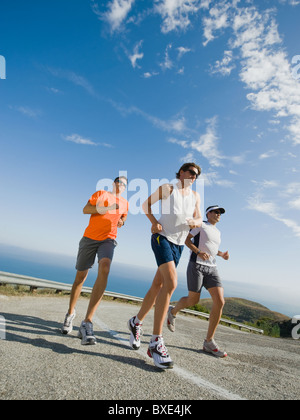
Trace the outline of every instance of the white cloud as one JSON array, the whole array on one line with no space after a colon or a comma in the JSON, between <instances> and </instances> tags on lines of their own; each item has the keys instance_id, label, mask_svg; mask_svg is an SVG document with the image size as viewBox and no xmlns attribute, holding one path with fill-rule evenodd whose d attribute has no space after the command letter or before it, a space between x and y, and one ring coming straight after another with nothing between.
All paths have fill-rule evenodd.
<instances>
[{"instance_id":1,"label":"white cloud","mask_svg":"<svg viewBox=\"0 0 300 420\"><path fill-rule=\"evenodd\" d=\"M279 153L274 150L270 150L270 151L264 153L259 156L260 161L261 160L268 159L274 157L278 155L278 154Z\"/></svg>"},{"instance_id":2,"label":"white cloud","mask_svg":"<svg viewBox=\"0 0 300 420\"><path fill-rule=\"evenodd\" d=\"M206 128L206 132L202 134L198 134L198 139L190 141L186 140L180 140L173 138L169 139L170 143L176 144L186 149L189 149L194 152L195 151L201 154L204 158L208 160L209 164L214 167L224 167L224 161L229 161L235 164L242 164L244 161L244 156L226 156L221 153L218 148L219 142L219 138L217 132L218 118L219 117L215 116L206 120L207 127ZM189 129L189 136L191 135L195 138L195 131ZM187 129L183 127L180 131L186 134Z\"/></svg>"},{"instance_id":3,"label":"white cloud","mask_svg":"<svg viewBox=\"0 0 300 420\"><path fill-rule=\"evenodd\" d=\"M141 116L148 121L154 126L166 132L185 133L185 134L191 131L186 125L186 120L183 116L179 114L168 120L165 120L147 113L139 108L135 106L131 106L127 107L110 99L107 101L117 110L124 116L133 114Z\"/></svg>"},{"instance_id":4,"label":"white cloud","mask_svg":"<svg viewBox=\"0 0 300 420\"><path fill-rule=\"evenodd\" d=\"M236 66L232 63L233 61L233 52L231 51L226 51L225 50L223 59L221 61L217 60L213 67L212 65L211 68L211 73L214 74L220 73L221 75L226 76L230 75L232 71Z\"/></svg>"},{"instance_id":5,"label":"white cloud","mask_svg":"<svg viewBox=\"0 0 300 420\"><path fill-rule=\"evenodd\" d=\"M300 183L298 182L294 182L285 186L285 188L283 192L283 196L288 198L289 199L288 204L292 210L293 209L300 210Z\"/></svg>"},{"instance_id":6,"label":"white cloud","mask_svg":"<svg viewBox=\"0 0 300 420\"><path fill-rule=\"evenodd\" d=\"M73 135L63 136L62 136L64 140L75 143L76 144L94 146L101 146L109 148L112 148L113 146L107 143L97 143L87 138L85 138L77 134L71 134Z\"/></svg>"},{"instance_id":7,"label":"white cloud","mask_svg":"<svg viewBox=\"0 0 300 420\"><path fill-rule=\"evenodd\" d=\"M266 201L263 196L259 193L257 193L248 200L248 209L255 210L262 213L267 215L274 220L278 222L282 223L290 229L292 230L295 236L300 238L300 225L294 220L283 217L280 213L275 202L271 201Z\"/></svg>"},{"instance_id":8,"label":"white cloud","mask_svg":"<svg viewBox=\"0 0 300 420\"><path fill-rule=\"evenodd\" d=\"M17 106L15 107L11 107L9 108L14 109L26 116L30 118L35 118L41 115L41 111L36 109L32 109L31 107L25 106Z\"/></svg>"},{"instance_id":9,"label":"white cloud","mask_svg":"<svg viewBox=\"0 0 300 420\"><path fill-rule=\"evenodd\" d=\"M50 87L52 88L50 88L46 87L47 91L54 94L59 94L63 93L58 89Z\"/></svg>"},{"instance_id":10,"label":"white cloud","mask_svg":"<svg viewBox=\"0 0 300 420\"><path fill-rule=\"evenodd\" d=\"M277 26L272 16L267 13L263 16L258 14L255 9L244 11L245 19L247 16L250 25L241 27L236 34L235 46L240 48L242 56L242 69L240 75L241 79L245 84L248 89L253 91L246 96L252 105L253 109L260 111L270 111L275 113L275 118L287 117L291 117L292 121L286 126L295 144L300 144L300 84L292 77L290 64L286 53L281 46L281 39L279 35ZM248 41L242 42L243 39Z\"/></svg>"},{"instance_id":11,"label":"white cloud","mask_svg":"<svg viewBox=\"0 0 300 420\"><path fill-rule=\"evenodd\" d=\"M247 98L254 110L273 112L276 122L281 118L290 118L285 127L288 131L290 138L295 145L300 145L300 82L293 77L291 65L279 32L274 9L268 9L261 13L255 6L241 7L238 0L227 1L221 0L211 8L207 17L203 18L205 45L212 41L225 29L230 28L233 34L229 42L230 51L236 51L240 59L240 78L249 92ZM212 71L231 74L231 54L226 50L224 58L211 67ZM289 3L295 5L295 1Z\"/></svg>"},{"instance_id":12,"label":"white cloud","mask_svg":"<svg viewBox=\"0 0 300 420\"><path fill-rule=\"evenodd\" d=\"M256 181L252 181L257 187L256 192L247 200L248 204L248 209L254 210L267 215L274 220L283 224L287 227L292 230L295 236L300 238L300 226L299 222L292 219L293 218L286 217L291 210L300 210L300 183L298 182L291 183L283 186L278 182L274 180L268 181L269 180ZM273 193L275 188L275 194ZM282 214L284 211L284 217Z\"/></svg>"},{"instance_id":13,"label":"white cloud","mask_svg":"<svg viewBox=\"0 0 300 420\"><path fill-rule=\"evenodd\" d=\"M197 13L200 8L208 7L209 3L208 1L204 2L197 0L155 0L155 11L160 14L163 20L162 27L162 32L166 33L170 32L174 30L184 30L188 28L191 23L190 19L190 15Z\"/></svg>"},{"instance_id":14,"label":"white cloud","mask_svg":"<svg viewBox=\"0 0 300 420\"><path fill-rule=\"evenodd\" d=\"M259 187L260 189L264 189L275 188L279 186L277 181L271 180L272 181L266 180L260 181L252 180L252 184L253 183Z\"/></svg>"},{"instance_id":15,"label":"white cloud","mask_svg":"<svg viewBox=\"0 0 300 420\"><path fill-rule=\"evenodd\" d=\"M202 154L209 162L213 166L217 167L222 166L221 159L222 161L223 157L218 150L218 139L216 127L217 125L217 116L207 120L207 129L205 133L200 136L198 140L191 142L190 147L195 150Z\"/></svg>"},{"instance_id":16,"label":"white cloud","mask_svg":"<svg viewBox=\"0 0 300 420\"><path fill-rule=\"evenodd\" d=\"M143 41L140 41L135 45L134 50L132 55L129 55L129 58L131 62L133 68L139 67L137 63L137 60L139 60L143 59L144 55L144 53L140 52L140 48L142 47Z\"/></svg>"},{"instance_id":17,"label":"white cloud","mask_svg":"<svg viewBox=\"0 0 300 420\"><path fill-rule=\"evenodd\" d=\"M291 139L295 145L300 145L300 83L292 75L291 63L283 46L274 14L274 9L268 9L261 13L255 6L239 7L239 1L235 0L231 2L222 0L215 4L209 11L209 16L203 19L205 46L216 37L221 30L231 28L233 34L229 42L230 51L238 51L241 65L240 78L249 91L247 98L254 110L273 112L275 121L287 117L291 119L285 125ZM231 72L231 54L226 51L223 60L218 62L212 67L212 71L226 74Z\"/></svg>"},{"instance_id":18,"label":"white cloud","mask_svg":"<svg viewBox=\"0 0 300 420\"><path fill-rule=\"evenodd\" d=\"M169 52L172 48L172 44L169 44L166 48L165 53L164 60L160 65L163 70L168 70L172 69L173 65L173 63L169 56Z\"/></svg>"},{"instance_id":19,"label":"white cloud","mask_svg":"<svg viewBox=\"0 0 300 420\"><path fill-rule=\"evenodd\" d=\"M297 198L292 200L288 203L290 207L295 209L300 210L300 197Z\"/></svg>"},{"instance_id":20,"label":"white cloud","mask_svg":"<svg viewBox=\"0 0 300 420\"><path fill-rule=\"evenodd\" d=\"M167 140L171 143L176 144L186 149L190 149L197 152L202 154L209 162L213 166L217 167L222 166L221 161L223 158L218 150L218 137L216 131L217 121L217 117L214 117L206 121L207 125L206 132L200 136L198 140L191 141L184 140L180 140L173 138Z\"/></svg>"},{"instance_id":21,"label":"white cloud","mask_svg":"<svg viewBox=\"0 0 300 420\"><path fill-rule=\"evenodd\" d=\"M300 0L279 0L279 4L280 3L284 4L287 3L292 6L296 6L300 4Z\"/></svg>"},{"instance_id":22,"label":"white cloud","mask_svg":"<svg viewBox=\"0 0 300 420\"><path fill-rule=\"evenodd\" d=\"M179 60L186 54L192 51L191 50L191 49L184 47L179 47L177 48L178 54L178 55L177 59Z\"/></svg>"},{"instance_id":23,"label":"white cloud","mask_svg":"<svg viewBox=\"0 0 300 420\"><path fill-rule=\"evenodd\" d=\"M66 70L57 69L48 67L48 71L54 76L60 78L65 79L74 84L83 88L88 93L92 96L98 96L95 91L93 87L87 79L82 76L79 75L72 71Z\"/></svg>"},{"instance_id":24,"label":"white cloud","mask_svg":"<svg viewBox=\"0 0 300 420\"><path fill-rule=\"evenodd\" d=\"M204 17L203 21L204 27L204 36L205 40L203 44L205 46L210 42L214 40L216 31L220 31L222 29L228 28L230 24L229 20L228 11L230 8L230 2L223 0L209 10L209 17Z\"/></svg>"},{"instance_id":25,"label":"white cloud","mask_svg":"<svg viewBox=\"0 0 300 420\"><path fill-rule=\"evenodd\" d=\"M169 138L168 141L169 143L176 144L184 148L189 148L189 144L188 141L184 140L179 140L175 138Z\"/></svg>"},{"instance_id":26,"label":"white cloud","mask_svg":"<svg viewBox=\"0 0 300 420\"><path fill-rule=\"evenodd\" d=\"M109 24L112 32L119 31L121 28L123 23L126 19L128 15L131 10L135 0L112 0L108 5L108 11L102 15L102 18L106 20Z\"/></svg>"},{"instance_id":27,"label":"white cloud","mask_svg":"<svg viewBox=\"0 0 300 420\"><path fill-rule=\"evenodd\" d=\"M292 182L294 183L289 183L285 188L285 194L289 195L293 195L298 194L300 193L300 182Z\"/></svg>"},{"instance_id":28,"label":"white cloud","mask_svg":"<svg viewBox=\"0 0 300 420\"><path fill-rule=\"evenodd\" d=\"M157 72L145 72L143 75L144 78L148 79L158 75L160 74Z\"/></svg>"},{"instance_id":29,"label":"white cloud","mask_svg":"<svg viewBox=\"0 0 300 420\"><path fill-rule=\"evenodd\" d=\"M209 186L208 187L216 185L220 187L227 188L233 188L235 185L235 183L222 177L218 172L214 171L208 171L206 172L201 174L201 178L199 179L203 179L205 183L205 186Z\"/></svg>"}]
</instances>

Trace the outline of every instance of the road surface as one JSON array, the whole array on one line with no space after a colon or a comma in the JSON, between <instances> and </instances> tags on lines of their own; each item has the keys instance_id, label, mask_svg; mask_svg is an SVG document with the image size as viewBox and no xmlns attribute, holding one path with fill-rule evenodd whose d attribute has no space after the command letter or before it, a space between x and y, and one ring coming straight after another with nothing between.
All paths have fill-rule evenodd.
<instances>
[{"instance_id":1,"label":"road surface","mask_svg":"<svg viewBox=\"0 0 300 420\"><path fill-rule=\"evenodd\" d=\"M165 328L164 336L167 347L175 365L173 370L161 371L154 366L146 354L152 328L153 312L150 313L144 324L144 333L141 348L137 353L128 347L127 320L138 312L138 306L114 301L103 301L98 309L94 322L95 334L99 343L95 346L83 347L77 336L78 328L87 308L87 299L81 298L78 303L74 330L71 336L62 336L59 331L68 306L68 297L40 297L36 296L14 297L0 296L0 318L5 319L6 335L0 341L0 400L32 399L37 400L62 399L129 400L135 401L146 400L237 400L241 399L258 400L292 400L299 399L300 383L300 341L277 339L256 335L220 326L216 337L217 341L229 354L228 358L220 360L202 352L202 346L206 333L208 323L197 318L183 315L178 316L176 333L172 334Z\"/></svg>"}]
</instances>

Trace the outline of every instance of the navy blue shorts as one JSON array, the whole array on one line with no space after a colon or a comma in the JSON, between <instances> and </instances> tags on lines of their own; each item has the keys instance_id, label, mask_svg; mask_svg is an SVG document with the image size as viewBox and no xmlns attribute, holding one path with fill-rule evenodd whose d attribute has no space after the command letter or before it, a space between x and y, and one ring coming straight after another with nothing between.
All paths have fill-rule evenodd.
<instances>
[{"instance_id":1,"label":"navy blue shorts","mask_svg":"<svg viewBox=\"0 0 300 420\"><path fill-rule=\"evenodd\" d=\"M159 234L153 234L151 239L151 243L153 251L154 252L158 267L164 264L169 262L174 261L176 267L178 266L184 247L183 245L177 245L171 242L165 237Z\"/></svg>"}]
</instances>

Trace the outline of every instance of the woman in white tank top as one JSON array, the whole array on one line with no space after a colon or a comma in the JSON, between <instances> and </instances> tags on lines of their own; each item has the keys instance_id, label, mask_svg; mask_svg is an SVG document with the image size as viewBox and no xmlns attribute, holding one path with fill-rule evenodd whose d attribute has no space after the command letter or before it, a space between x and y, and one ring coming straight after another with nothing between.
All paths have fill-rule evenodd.
<instances>
[{"instance_id":1,"label":"woman in white tank top","mask_svg":"<svg viewBox=\"0 0 300 420\"><path fill-rule=\"evenodd\" d=\"M155 307L153 332L148 351L148 356L152 358L156 367L163 369L169 369L173 368L173 362L169 355L162 336L163 324L167 314L172 295L177 286L177 274L176 267L179 262L185 241L191 228L202 226L202 219L200 209L200 195L192 191L191 187L201 172L200 167L193 163L187 163L182 166L177 174L178 184L174 186L169 184L163 185L143 204L143 208L152 225L151 229L152 235L151 242L158 266L158 269L150 289L145 297L138 315L129 320L128 325L130 332L130 346L137 351L140 346L140 332L143 321L155 303ZM161 216L159 222L154 216L150 207L161 200Z\"/></svg>"},{"instance_id":2,"label":"woman in white tank top","mask_svg":"<svg viewBox=\"0 0 300 420\"><path fill-rule=\"evenodd\" d=\"M171 242L178 245L184 245L190 229L189 220L193 219L196 205L196 194L189 188L186 195L183 195L178 186L179 185L171 186L173 190L171 194L166 199L162 199L161 204L161 216L158 223L162 226L161 234L167 238Z\"/></svg>"}]
</instances>

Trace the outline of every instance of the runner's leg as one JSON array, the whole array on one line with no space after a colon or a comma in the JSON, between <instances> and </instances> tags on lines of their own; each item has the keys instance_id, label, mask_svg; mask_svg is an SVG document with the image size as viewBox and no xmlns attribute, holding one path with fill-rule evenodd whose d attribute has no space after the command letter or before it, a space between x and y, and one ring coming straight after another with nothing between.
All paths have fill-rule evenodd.
<instances>
[{"instance_id":1,"label":"runner's leg","mask_svg":"<svg viewBox=\"0 0 300 420\"><path fill-rule=\"evenodd\" d=\"M200 298L200 293L192 292L190 291L188 296L186 297L182 297L177 303L175 307L171 310L172 315L176 317L177 313L181 310L195 305L199 302Z\"/></svg>"},{"instance_id":2,"label":"runner's leg","mask_svg":"<svg viewBox=\"0 0 300 420\"><path fill-rule=\"evenodd\" d=\"M79 297L80 296L83 285L88 275L89 270L81 271L78 270L76 274L75 280L71 291L70 301L68 314L71 315L74 313L75 307Z\"/></svg>"},{"instance_id":3,"label":"runner's leg","mask_svg":"<svg viewBox=\"0 0 300 420\"><path fill-rule=\"evenodd\" d=\"M160 265L159 270L160 274L163 280L162 286L157 296L155 306L153 335L162 335L163 325L168 311L171 298L177 286L177 274L175 265L174 261L173 261Z\"/></svg>"},{"instance_id":4,"label":"runner's leg","mask_svg":"<svg viewBox=\"0 0 300 420\"><path fill-rule=\"evenodd\" d=\"M221 319L222 314L224 305L225 305L224 294L224 289L220 287L209 288L208 290L212 298L213 302L213 304L210 316L209 325L206 341L209 342L213 339L217 328Z\"/></svg>"},{"instance_id":5,"label":"runner's leg","mask_svg":"<svg viewBox=\"0 0 300 420\"><path fill-rule=\"evenodd\" d=\"M108 277L110 271L111 261L109 258L104 258L99 261L98 274L96 281L94 285L86 315L85 322L91 322L92 324L92 319L100 303L105 291L107 285Z\"/></svg>"},{"instance_id":6,"label":"runner's leg","mask_svg":"<svg viewBox=\"0 0 300 420\"><path fill-rule=\"evenodd\" d=\"M154 305L156 301L158 295L162 287L163 283L163 278L158 268L152 284L143 301L142 306L137 316L140 321L144 321L145 318Z\"/></svg>"}]
</instances>

